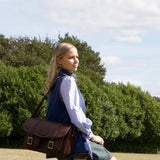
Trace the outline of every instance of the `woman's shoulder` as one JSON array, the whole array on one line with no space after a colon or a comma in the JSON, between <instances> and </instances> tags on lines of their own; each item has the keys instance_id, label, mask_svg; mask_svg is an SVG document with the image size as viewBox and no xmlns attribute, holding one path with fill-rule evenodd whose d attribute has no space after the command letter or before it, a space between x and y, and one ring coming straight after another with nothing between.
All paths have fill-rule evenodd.
<instances>
[{"instance_id":1,"label":"woman's shoulder","mask_svg":"<svg viewBox=\"0 0 160 160\"><path fill-rule=\"evenodd\" d=\"M75 83L75 81L76 81L74 77L68 75L64 77L62 81L63 84L68 84Z\"/></svg>"},{"instance_id":2,"label":"woman's shoulder","mask_svg":"<svg viewBox=\"0 0 160 160\"><path fill-rule=\"evenodd\" d=\"M76 81L74 77L73 76L65 75L63 79L65 81L74 81L75 82Z\"/></svg>"},{"instance_id":3,"label":"woman's shoulder","mask_svg":"<svg viewBox=\"0 0 160 160\"><path fill-rule=\"evenodd\" d=\"M76 82L74 78L75 77L69 76L65 76L67 77L63 78L62 82L61 80L60 88L64 90L72 89L77 87Z\"/></svg>"}]
</instances>

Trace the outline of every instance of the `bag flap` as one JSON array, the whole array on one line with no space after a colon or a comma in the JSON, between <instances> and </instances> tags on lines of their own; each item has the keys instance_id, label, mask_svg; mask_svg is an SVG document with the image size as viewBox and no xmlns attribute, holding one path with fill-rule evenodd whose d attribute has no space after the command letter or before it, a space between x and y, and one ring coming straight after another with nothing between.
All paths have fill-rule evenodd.
<instances>
[{"instance_id":1,"label":"bag flap","mask_svg":"<svg viewBox=\"0 0 160 160\"><path fill-rule=\"evenodd\" d=\"M70 125L65 124L57 122L50 121L42 119L30 118L28 119L27 119L23 126L24 130L28 133L35 135L39 137L46 138L58 138L63 137L68 133L72 126Z\"/></svg>"}]
</instances>

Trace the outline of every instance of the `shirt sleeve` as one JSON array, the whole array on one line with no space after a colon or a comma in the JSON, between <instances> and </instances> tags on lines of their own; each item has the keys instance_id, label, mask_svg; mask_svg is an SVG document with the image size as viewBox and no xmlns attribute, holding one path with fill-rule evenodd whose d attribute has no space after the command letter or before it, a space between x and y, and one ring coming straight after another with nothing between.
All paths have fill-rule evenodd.
<instances>
[{"instance_id":1,"label":"shirt sleeve","mask_svg":"<svg viewBox=\"0 0 160 160\"><path fill-rule=\"evenodd\" d=\"M67 77L63 79L60 88L60 92L64 103L66 107L68 113L70 117L72 123L83 133L84 133L84 137L85 135L87 139L90 139L93 135L92 131L91 130L92 121L91 120L87 118L82 109L80 106L80 99L77 86L74 78L69 76L67 76Z\"/></svg>"}]
</instances>

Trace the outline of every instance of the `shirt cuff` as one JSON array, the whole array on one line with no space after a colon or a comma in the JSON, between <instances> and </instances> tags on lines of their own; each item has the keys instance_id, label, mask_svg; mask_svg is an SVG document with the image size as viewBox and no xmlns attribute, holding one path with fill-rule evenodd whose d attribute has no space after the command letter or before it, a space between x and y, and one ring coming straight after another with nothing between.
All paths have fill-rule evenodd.
<instances>
[{"instance_id":1,"label":"shirt cuff","mask_svg":"<svg viewBox=\"0 0 160 160\"><path fill-rule=\"evenodd\" d=\"M85 138L90 140L93 136L93 134L91 130L88 135L83 134L83 135Z\"/></svg>"},{"instance_id":2,"label":"shirt cuff","mask_svg":"<svg viewBox=\"0 0 160 160\"><path fill-rule=\"evenodd\" d=\"M91 132L88 136L89 141L93 136L92 130Z\"/></svg>"}]
</instances>

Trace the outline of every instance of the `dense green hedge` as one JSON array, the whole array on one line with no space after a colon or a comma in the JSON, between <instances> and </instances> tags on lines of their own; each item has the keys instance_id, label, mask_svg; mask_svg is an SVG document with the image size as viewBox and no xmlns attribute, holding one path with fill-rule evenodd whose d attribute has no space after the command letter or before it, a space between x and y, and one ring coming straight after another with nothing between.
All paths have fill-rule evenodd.
<instances>
[{"instance_id":1,"label":"dense green hedge","mask_svg":"<svg viewBox=\"0 0 160 160\"><path fill-rule=\"evenodd\" d=\"M99 53L93 51L90 46L88 46L86 42L82 42L73 36L71 38L67 33L64 38L59 36L59 41L53 43L50 39L46 39L43 41L35 39L31 40L27 38L14 39L14 38L7 39L2 35L0 35L0 58L2 62L0 62L0 141L5 138L11 141L12 137L24 137L24 132L22 126L24 122L32 113L44 95L44 84L46 80L49 60L51 58L53 49L56 43L65 42L73 43L78 49L81 63L80 62L79 70L76 74L78 78L77 83L84 97L86 105L86 113L89 118L92 119L93 123L92 129L94 133L102 136L107 144L115 147L118 143L124 145L126 149L125 144L140 144L141 147L144 144L153 144L149 146L160 146L160 102L158 96L157 98L153 97L147 92L142 91L140 87L133 86L129 83L125 85L121 83L117 84L104 81L105 69L100 61ZM45 101L38 117L44 118L45 116L47 101Z\"/></svg>"},{"instance_id":2,"label":"dense green hedge","mask_svg":"<svg viewBox=\"0 0 160 160\"><path fill-rule=\"evenodd\" d=\"M10 66L6 66L1 63L0 64L0 114L3 116L0 116L1 119L0 124L1 122L0 129L0 136L21 135L23 135L22 124L23 124L27 117L31 116L31 114L34 110L36 106L41 99L44 93L43 88L46 76L46 67L40 66L15 68ZM45 110L43 106L43 109L40 114L44 116ZM45 101L44 105L45 106L46 102Z\"/></svg>"},{"instance_id":3,"label":"dense green hedge","mask_svg":"<svg viewBox=\"0 0 160 160\"><path fill-rule=\"evenodd\" d=\"M87 43L88 42L80 41L77 37L73 36L70 36L67 32L63 38L59 34L58 41L52 40L46 37L44 40L40 39L41 38L38 39L35 37L32 39L28 37L9 38L5 38L5 36L0 34L0 59L5 65L10 66L10 65L15 67L26 66L44 65L48 65L51 59L53 52L53 50L57 44L57 43L66 42L71 43L77 47L79 55L80 62L79 69L80 72L89 77L97 84L102 84L105 76L106 69L101 61L101 59L99 55L100 53L99 52L95 52Z\"/></svg>"},{"instance_id":4,"label":"dense green hedge","mask_svg":"<svg viewBox=\"0 0 160 160\"><path fill-rule=\"evenodd\" d=\"M139 88L137 88L129 84L125 85L120 83L118 85L114 83L109 83L105 82L100 88L87 77L78 72L77 74L78 78L77 83L85 99L87 114L88 117L92 119L93 123L93 131L101 136L105 137L105 140L109 140L124 139L128 141L131 141L135 139L140 138L145 141L157 143L160 138L160 110L159 103L155 99L150 96L148 92L144 92ZM0 63L0 92L0 105L0 115L1 120L0 131L0 136L23 135L22 125L26 118L28 118L34 110L40 101L44 94L44 85L47 75L47 67L43 66L23 67L15 68L10 66L6 66L2 63ZM45 116L46 102L45 102L40 113L41 118Z\"/></svg>"}]
</instances>

